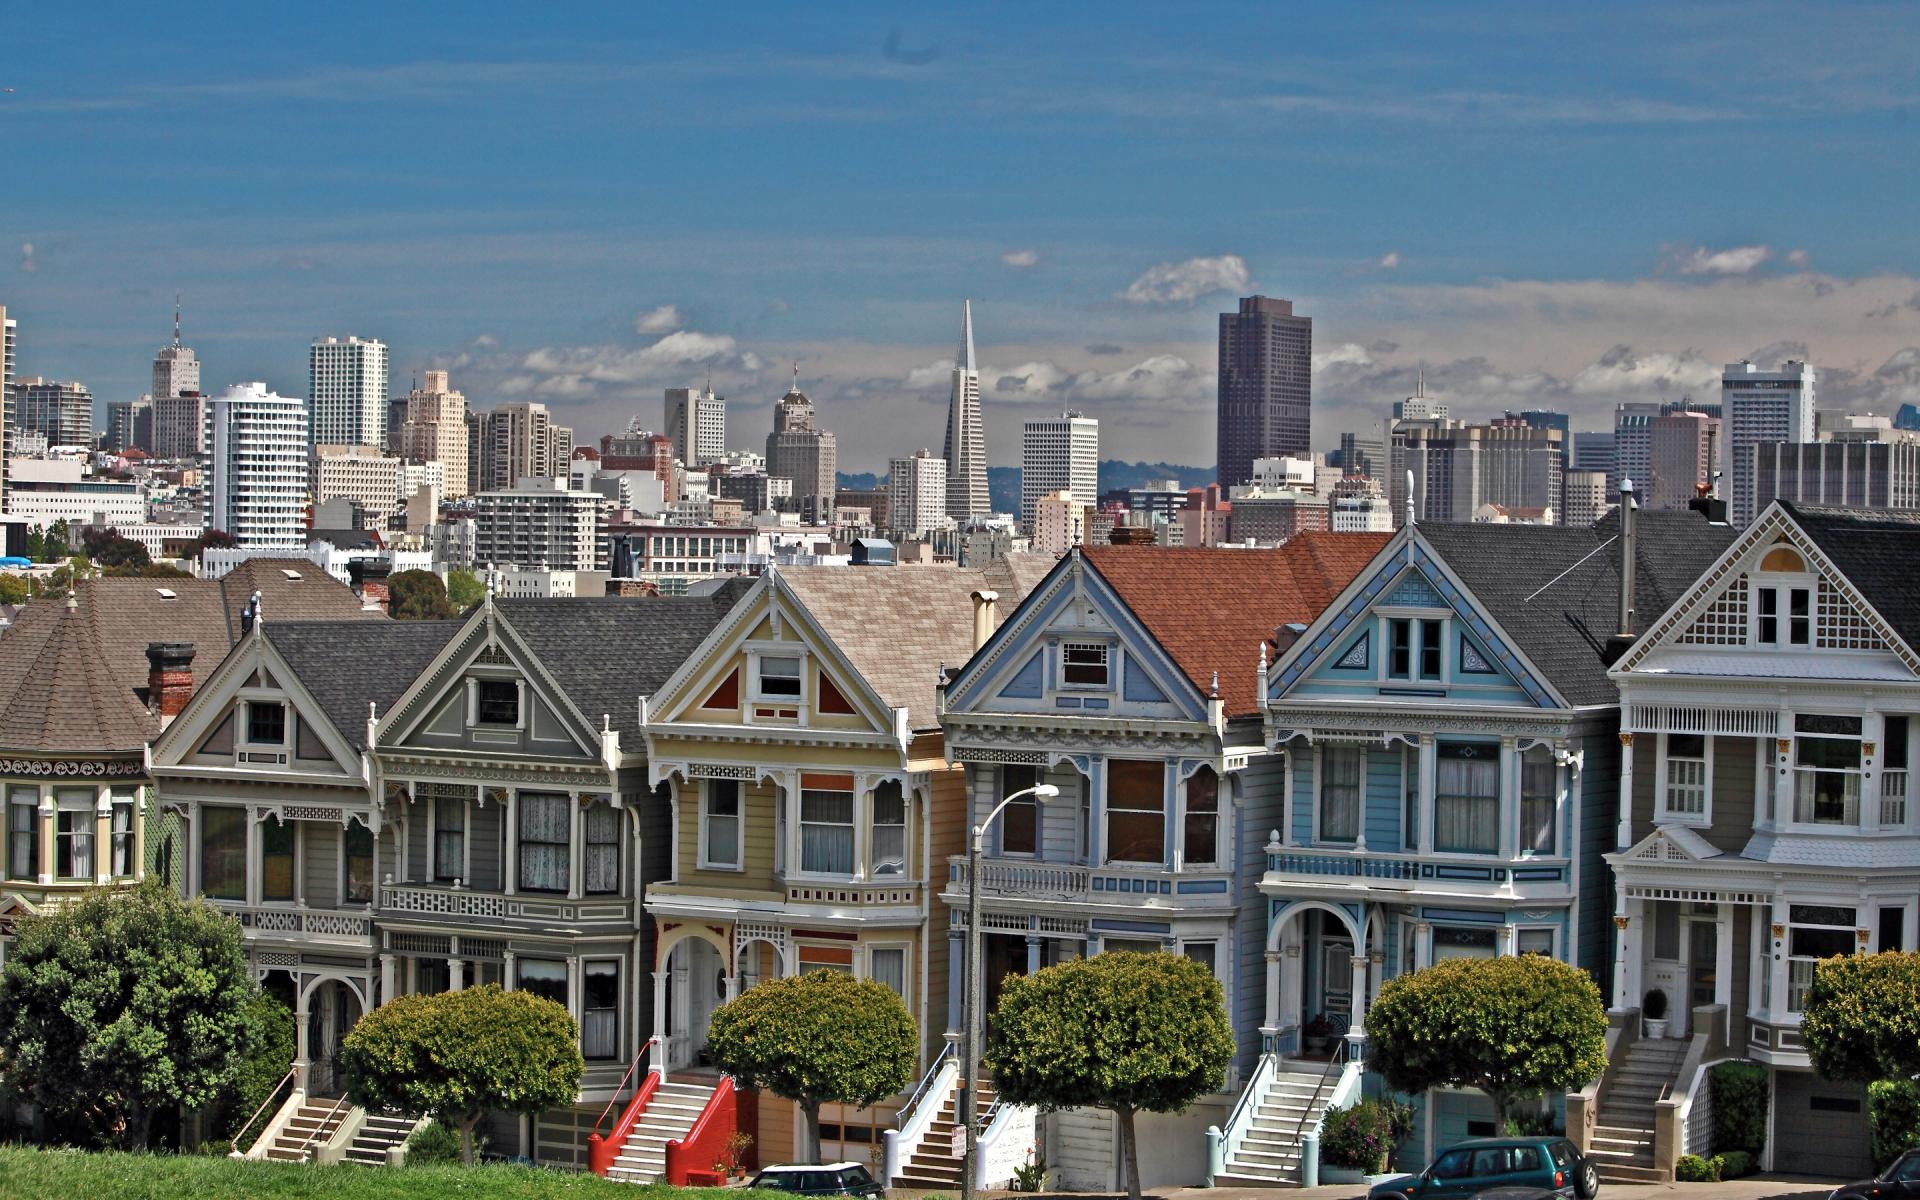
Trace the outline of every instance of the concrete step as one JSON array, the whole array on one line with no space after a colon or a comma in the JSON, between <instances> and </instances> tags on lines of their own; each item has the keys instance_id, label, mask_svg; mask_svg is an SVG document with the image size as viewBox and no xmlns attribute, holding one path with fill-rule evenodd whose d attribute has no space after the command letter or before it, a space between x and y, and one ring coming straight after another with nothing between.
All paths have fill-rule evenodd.
<instances>
[{"instance_id":1,"label":"concrete step","mask_svg":"<svg viewBox=\"0 0 1920 1200\"><path fill-rule=\"evenodd\" d=\"M1297 1188L1301 1186L1297 1179L1236 1171L1230 1170L1215 1177L1215 1186L1254 1189L1282 1189Z\"/></svg>"},{"instance_id":2,"label":"concrete step","mask_svg":"<svg viewBox=\"0 0 1920 1200\"><path fill-rule=\"evenodd\" d=\"M1596 1172L1601 1181L1608 1183L1672 1183L1671 1174L1656 1169L1649 1165L1637 1165L1611 1162L1595 1159Z\"/></svg>"}]
</instances>

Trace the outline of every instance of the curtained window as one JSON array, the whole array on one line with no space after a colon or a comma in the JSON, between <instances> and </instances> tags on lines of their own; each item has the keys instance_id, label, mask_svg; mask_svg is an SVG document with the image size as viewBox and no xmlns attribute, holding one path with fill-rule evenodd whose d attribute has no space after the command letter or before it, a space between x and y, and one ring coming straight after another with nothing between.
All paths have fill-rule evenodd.
<instances>
[{"instance_id":1,"label":"curtained window","mask_svg":"<svg viewBox=\"0 0 1920 1200\"><path fill-rule=\"evenodd\" d=\"M1520 852L1551 856L1557 850L1556 821L1558 770L1550 751L1545 746L1534 746L1523 755L1521 765L1521 805Z\"/></svg>"},{"instance_id":2,"label":"curtained window","mask_svg":"<svg viewBox=\"0 0 1920 1200\"><path fill-rule=\"evenodd\" d=\"M94 873L95 794L89 790L59 791L55 833L55 877L61 879L93 879Z\"/></svg>"},{"instance_id":3,"label":"curtained window","mask_svg":"<svg viewBox=\"0 0 1920 1200\"><path fill-rule=\"evenodd\" d=\"M261 862L261 898L266 901L291 902L295 897L295 833L293 824L270 817L261 822L260 848Z\"/></svg>"},{"instance_id":4,"label":"curtained window","mask_svg":"<svg viewBox=\"0 0 1920 1200\"><path fill-rule=\"evenodd\" d=\"M854 867L854 793L850 790L802 787L800 812L801 870L806 873L851 875Z\"/></svg>"},{"instance_id":5,"label":"curtained window","mask_svg":"<svg viewBox=\"0 0 1920 1200\"><path fill-rule=\"evenodd\" d=\"M870 978L888 987L904 1000L906 999L906 967L907 953L904 947L875 947L870 951L869 970Z\"/></svg>"},{"instance_id":6,"label":"curtained window","mask_svg":"<svg viewBox=\"0 0 1920 1200\"><path fill-rule=\"evenodd\" d=\"M34 788L15 788L10 793L8 808L8 874L13 879L31 881L37 879L39 838L38 816L38 790Z\"/></svg>"},{"instance_id":7,"label":"curtained window","mask_svg":"<svg viewBox=\"0 0 1920 1200\"><path fill-rule=\"evenodd\" d=\"M135 793L117 790L112 797L110 833L111 875L116 878L129 878L137 873L138 864L135 859L135 833L134 820L136 808Z\"/></svg>"},{"instance_id":8,"label":"curtained window","mask_svg":"<svg viewBox=\"0 0 1920 1200\"><path fill-rule=\"evenodd\" d=\"M605 801L596 801L585 812L584 891L590 894L612 894L618 892L620 885L620 842L621 814Z\"/></svg>"},{"instance_id":9,"label":"curtained window","mask_svg":"<svg viewBox=\"0 0 1920 1200\"><path fill-rule=\"evenodd\" d=\"M516 797L518 819L519 887L525 891L566 892L569 886L569 798L566 794L519 792Z\"/></svg>"},{"instance_id":10,"label":"curtained window","mask_svg":"<svg viewBox=\"0 0 1920 1200\"><path fill-rule=\"evenodd\" d=\"M581 1029L582 1055L589 1060L606 1060L619 1058L619 1031L618 1010L619 988L619 963L614 960L597 960L583 963Z\"/></svg>"},{"instance_id":11,"label":"curtained window","mask_svg":"<svg viewBox=\"0 0 1920 1200\"><path fill-rule=\"evenodd\" d=\"M999 827L1001 853L1033 855L1038 854L1038 805L1035 797L1030 795L1008 805L1002 812ZM999 768L1000 789L997 798L1003 799L1036 786L1040 779L1039 769L1033 766L1007 765Z\"/></svg>"},{"instance_id":12,"label":"curtained window","mask_svg":"<svg viewBox=\"0 0 1920 1200\"><path fill-rule=\"evenodd\" d=\"M1109 759L1107 765L1107 861L1119 863L1165 864L1166 859L1165 813L1166 791L1164 764L1157 761Z\"/></svg>"},{"instance_id":13,"label":"curtained window","mask_svg":"<svg viewBox=\"0 0 1920 1200\"><path fill-rule=\"evenodd\" d=\"M369 903L373 900L375 839L373 832L365 824L350 822L344 830L344 876L343 897L348 902Z\"/></svg>"},{"instance_id":14,"label":"curtained window","mask_svg":"<svg viewBox=\"0 0 1920 1200\"><path fill-rule=\"evenodd\" d=\"M1322 751L1319 839L1323 841L1357 841L1359 831L1365 771L1365 750L1356 746L1329 745Z\"/></svg>"},{"instance_id":15,"label":"curtained window","mask_svg":"<svg viewBox=\"0 0 1920 1200\"><path fill-rule=\"evenodd\" d=\"M466 799L442 796L434 799L434 879L448 881L465 876L465 845L467 804Z\"/></svg>"},{"instance_id":16,"label":"curtained window","mask_svg":"<svg viewBox=\"0 0 1920 1200\"><path fill-rule=\"evenodd\" d=\"M1495 743L1443 742L1438 748L1434 825L1434 848L1439 851L1461 853L1496 853L1499 847L1499 746Z\"/></svg>"},{"instance_id":17,"label":"curtained window","mask_svg":"<svg viewBox=\"0 0 1920 1200\"><path fill-rule=\"evenodd\" d=\"M872 794L871 864L869 873L874 877L896 877L904 875L906 862L906 806L902 789L898 781L888 780L876 786Z\"/></svg>"},{"instance_id":18,"label":"curtained window","mask_svg":"<svg viewBox=\"0 0 1920 1200\"><path fill-rule=\"evenodd\" d=\"M200 809L201 893L211 899L244 900L246 896L247 813L239 807L207 806Z\"/></svg>"},{"instance_id":19,"label":"curtained window","mask_svg":"<svg viewBox=\"0 0 1920 1200\"><path fill-rule=\"evenodd\" d=\"M1185 783L1185 810L1183 834L1183 862L1188 865L1213 866L1219 862L1219 778L1211 767L1201 767Z\"/></svg>"},{"instance_id":20,"label":"curtained window","mask_svg":"<svg viewBox=\"0 0 1920 1200\"><path fill-rule=\"evenodd\" d=\"M733 868L740 866L740 801L738 781L711 779L703 782L705 812L701 856L701 866Z\"/></svg>"}]
</instances>

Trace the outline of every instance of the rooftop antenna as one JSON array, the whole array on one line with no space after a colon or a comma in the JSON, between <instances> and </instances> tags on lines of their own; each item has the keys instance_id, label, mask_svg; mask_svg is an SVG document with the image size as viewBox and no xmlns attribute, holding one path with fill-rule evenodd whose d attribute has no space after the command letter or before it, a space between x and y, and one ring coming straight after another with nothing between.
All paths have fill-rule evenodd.
<instances>
[{"instance_id":1,"label":"rooftop antenna","mask_svg":"<svg viewBox=\"0 0 1920 1200\"><path fill-rule=\"evenodd\" d=\"M790 392L794 394L799 394L798 381L798 363L796 360L793 366L793 384Z\"/></svg>"},{"instance_id":2,"label":"rooftop antenna","mask_svg":"<svg viewBox=\"0 0 1920 1200\"><path fill-rule=\"evenodd\" d=\"M182 346L181 325L181 297L179 291L176 291L176 299L174 316L173 347L177 349Z\"/></svg>"}]
</instances>

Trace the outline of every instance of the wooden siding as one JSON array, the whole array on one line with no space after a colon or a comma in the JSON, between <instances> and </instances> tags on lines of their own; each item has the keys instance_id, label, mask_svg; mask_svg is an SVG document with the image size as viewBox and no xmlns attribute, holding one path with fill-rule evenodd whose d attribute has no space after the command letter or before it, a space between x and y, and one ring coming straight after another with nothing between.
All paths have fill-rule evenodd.
<instances>
[{"instance_id":1,"label":"wooden siding","mask_svg":"<svg viewBox=\"0 0 1920 1200\"><path fill-rule=\"evenodd\" d=\"M1276 754L1257 759L1239 775L1239 803L1230 810L1239 813L1233 836L1233 852L1236 865L1236 910L1233 920L1233 993L1229 998L1229 1010L1238 1045L1235 1062L1242 1080L1250 1076L1260 1051L1260 1029L1266 1013L1266 971L1264 954L1267 930L1266 903L1258 888L1266 867L1265 843L1271 831L1280 828L1284 820L1284 758Z\"/></svg>"},{"instance_id":2,"label":"wooden siding","mask_svg":"<svg viewBox=\"0 0 1920 1200\"><path fill-rule=\"evenodd\" d=\"M500 804L469 805L467 815L468 859L473 877L465 884L478 891L500 891L504 886L502 858L505 846L503 825L505 814Z\"/></svg>"},{"instance_id":3,"label":"wooden siding","mask_svg":"<svg viewBox=\"0 0 1920 1200\"><path fill-rule=\"evenodd\" d=\"M1604 995L1611 995L1614 942L1614 879L1602 856L1614 849L1618 834L1620 750L1617 733L1617 710L1608 710L1606 722L1575 745L1583 755L1579 807L1578 846L1575 873L1579 911L1566 959L1593 974Z\"/></svg>"},{"instance_id":4,"label":"wooden siding","mask_svg":"<svg viewBox=\"0 0 1920 1200\"><path fill-rule=\"evenodd\" d=\"M339 877L342 830L335 822L300 822L304 860L303 869L303 891L306 905L315 908L333 908L339 905Z\"/></svg>"}]
</instances>

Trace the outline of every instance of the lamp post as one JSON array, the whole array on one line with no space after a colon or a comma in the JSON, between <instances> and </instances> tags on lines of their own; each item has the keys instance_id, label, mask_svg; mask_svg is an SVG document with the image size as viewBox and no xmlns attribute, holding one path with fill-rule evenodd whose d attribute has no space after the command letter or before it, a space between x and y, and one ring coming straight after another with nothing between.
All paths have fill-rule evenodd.
<instances>
[{"instance_id":1,"label":"lamp post","mask_svg":"<svg viewBox=\"0 0 1920 1200\"><path fill-rule=\"evenodd\" d=\"M981 959L982 950L980 888L980 863L985 833L1010 803L1029 797L1047 803L1060 796L1060 787L1044 783L1012 793L1001 800L980 823L972 827L969 847L968 902L968 938L964 966L966 980L964 1000L963 1091L955 1113L965 1129L961 1200L975 1200L978 1129L977 1093L983 1001Z\"/></svg>"}]
</instances>

